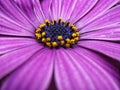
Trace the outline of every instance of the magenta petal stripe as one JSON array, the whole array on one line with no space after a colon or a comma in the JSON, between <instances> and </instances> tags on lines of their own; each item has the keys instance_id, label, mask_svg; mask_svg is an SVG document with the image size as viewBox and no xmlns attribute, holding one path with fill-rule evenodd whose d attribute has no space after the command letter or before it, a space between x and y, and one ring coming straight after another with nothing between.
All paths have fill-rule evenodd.
<instances>
[{"instance_id":1,"label":"magenta petal stripe","mask_svg":"<svg viewBox=\"0 0 120 90\"><path fill-rule=\"evenodd\" d=\"M28 20L25 19L25 18L19 10L16 4L13 0L7 0L3 1L5 0L0 0L0 14L4 14L6 16L10 18L21 25L25 27L27 26L27 28L32 29L33 28L32 24L29 23Z\"/></svg>"},{"instance_id":2,"label":"magenta petal stripe","mask_svg":"<svg viewBox=\"0 0 120 90\"><path fill-rule=\"evenodd\" d=\"M4 37L0 36L0 55L6 53L19 49L24 47L29 46L34 44L35 46L35 44L38 45L40 44L38 43L33 39L25 38L11 37Z\"/></svg>"},{"instance_id":3,"label":"magenta petal stripe","mask_svg":"<svg viewBox=\"0 0 120 90\"><path fill-rule=\"evenodd\" d=\"M91 22L80 31L82 33L90 31L93 31L97 29L108 27L114 26L119 24L120 22L120 6L117 6L107 11L105 14Z\"/></svg>"},{"instance_id":4,"label":"magenta petal stripe","mask_svg":"<svg viewBox=\"0 0 120 90\"><path fill-rule=\"evenodd\" d=\"M120 24L119 26L111 27L101 29L93 31L94 32L85 33L81 35L80 39L90 39L103 40L115 41L119 41L120 39Z\"/></svg>"},{"instance_id":5,"label":"magenta petal stripe","mask_svg":"<svg viewBox=\"0 0 120 90\"><path fill-rule=\"evenodd\" d=\"M92 21L102 15L109 9L119 1L120 0L99 0L95 6L94 5L94 9L93 7L89 12L90 13L88 13L81 19L77 22L77 27L81 28L82 27L86 25L88 23Z\"/></svg>"},{"instance_id":6,"label":"magenta petal stripe","mask_svg":"<svg viewBox=\"0 0 120 90\"><path fill-rule=\"evenodd\" d=\"M91 10L89 9L91 9L95 6L98 1L99 0L77 0L77 4L76 4L74 9L70 18L70 22L73 23L74 23L81 18L88 12Z\"/></svg>"},{"instance_id":7,"label":"magenta petal stripe","mask_svg":"<svg viewBox=\"0 0 120 90\"><path fill-rule=\"evenodd\" d=\"M97 89L104 90L106 89L111 90L119 90L119 87L117 86L118 82L114 80L116 79L109 73L109 72L114 72L111 67L106 67L106 65L107 65L102 58L97 55L93 53L89 52L86 49L86 52L80 48L79 50L78 47L75 51L78 53L73 52L73 50L67 50L69 51L63 50L61 50L57 51L57 59L55 65L56 65L55 70L55 75L58 88L58 89L63 90L99 90ZM108 72L103 68L105 67L110 71ZM84 54L81 52L82 50L84 53ZM99 61L96 60L101 60L101 62ZM78 50L80 51L77 51ZM104 80L105 79L107 80Z\"/></svg>"},{"instance_id":8,"label":"magenta petal stripe","mask_svg":"<svg viewBox=\"0 0 120 90\"><path fill-rule=\"evenodd\" d=\"M87 40L89 41L82 41L77 44L80 46L81 46L94 50L102 53L108 56L118 60L119 62L120 60L120 44L118 43L109 42L103 41L93 41Z\"/></svg>"},{"instance_id":9,"label":"magenta petal stripe","mask_svg":"<svg viewBox=\"0 0 120 90\"><path fill-rule=\"evenodd\" d=\"M40 0L41 7L45 16L46 19L52 20L53 15L51 15L51 10L52 0ZM60 1L61 0L59 0L59 1Z\"/></svg>"},{"instance_id":10,"label":"magenta petal stripe","mask_svg":"<svg viewBox=\"0 0 120 90\"><path fill-rule=\"evenodd\" d=\"M17 70L10 75L3 84L2 89L0 90L46 90L50 82L53 70L53 66L54 56L55 52L47 49L43 49L45 50L42 50L33 55L32 58L30 58L28 62L27 62ZM48 54L47 56L46 58L46 54ZM15 78L16 77L18 78Z\"/></svg>"},{"instance_id":11,"label":"magenta petal stripe","mask_svg":"<svg viewBox=\"0 0 120 90\"><path fill-rule=\"evenodd\" d=\"M0 79L5 76L5 75L9 73L15 69L29 59L34 53L44 47L36 45L33 45L29 46L31 45L27 46L23 48L16 50L10 53L5 54L1 56L0 57Z\"/></svg>"},{"instance_id":12,"label":"magenta petal stripe","mask_svg":"<svg viewBox=\"0 0 120 90\"><path fill-rule=\"evenodd\" d=\"M18 6L22 11L28 18L27 20L31 20L30 21L37 29L37 25L38 26L40 22L39 22L37 17L34 11L34 6L32 0L15 0L15 2L16 2Z\"/></svg>"}]
</instances>

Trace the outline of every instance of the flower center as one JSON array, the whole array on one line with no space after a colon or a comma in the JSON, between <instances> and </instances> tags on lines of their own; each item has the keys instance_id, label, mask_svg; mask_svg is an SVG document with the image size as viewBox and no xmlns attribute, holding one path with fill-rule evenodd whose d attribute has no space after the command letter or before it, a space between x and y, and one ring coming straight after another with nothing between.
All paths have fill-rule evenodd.
<instances>
[{"instance_id":1,"label":"flower center","mask_svg":"<svg viewBox=\"0 0 120 90\"><path fill-rule=\"evenodd\" d=\"M52 48L57 48L62 47L66 48L73 47L73 45L74 45L78 42L80 34L79 33L77 30L78 29L74 26L76 25L71 24L68 22L66 22L60 18L59 19L58 21L54 20L53 22L48 21L50 20L45 20L45 24L40 24L40 26L36 29L35 34L36 37L38 41L44 45L49 47Z\"/></svg>"}]
</instances>

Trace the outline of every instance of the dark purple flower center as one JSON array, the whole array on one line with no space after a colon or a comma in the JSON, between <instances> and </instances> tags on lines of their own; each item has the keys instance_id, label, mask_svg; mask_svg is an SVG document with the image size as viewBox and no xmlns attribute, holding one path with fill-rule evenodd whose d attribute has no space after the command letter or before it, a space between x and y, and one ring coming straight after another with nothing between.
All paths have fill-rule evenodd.
<instances>
[{"instance_id":1,"label":"dark purple flower center","mask_svg":"<svg viewBox=\"0 0 120 90\"><path fill-rule=\"evenodd\" d=\"M59 19L57 23L55 19L53 22L48 21L50 20L45 20L45 24L41 24L37 30L36 28L36 34L35 32L36 37L40 43L44 44L46 46L53 48L53 47L57 48L62 47L66 48L71 47L78 42L79 38L79 32L78 32L76 27L74 27L76 26L72 24L72 26L69 22L65 22L61 20L63 19Z\"/></svg>"}]
</instances>

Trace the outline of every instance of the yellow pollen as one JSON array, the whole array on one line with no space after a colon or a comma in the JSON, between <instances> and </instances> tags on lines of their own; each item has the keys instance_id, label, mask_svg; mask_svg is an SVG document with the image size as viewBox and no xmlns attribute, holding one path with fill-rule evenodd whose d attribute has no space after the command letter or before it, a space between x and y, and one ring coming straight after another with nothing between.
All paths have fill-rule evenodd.
<instances>
[{"instance_id":1,"label":"yellow pollen","mask_svg":"<svg viewBox=\"0 0 120 90\"><path fill-rule=\"evenodd\" d=\"M41 24L39 27L42 29L43 28L47 25L45 24Z\"/></svg>"},{"instance_id":2,"label":"yellow pollen","mask_svg":"<svg viewBox=\"0 0 120 90\"><path fill-rule=\"evenodd\" d=\"M52 25L56 24L56 20L55 19L52 23Z\"/></svg>"},{"instance_id":3,"label":"yellow pollen","mask_svg":"<svg viewBox=\"0 0 120 90\"><path fill-rule=\"evenodd\" d=\"M51 38L47 37L46 39L47 41L51 41Z\"/></svg>"},{"instance_id":4,"label":"yellow pollen","mask_svg":"<svg viewBox=\"0 0 120 90\"><path fill-rule=\"evenodd\" d=\"M50 42L46 42L46 45L50 47L51 47L51 43Z\"/></svg>"},{"instance_id":5,"label":"yellow pollen","mask_svg":"<svg viewBox=\"0 0 120 90\"><path fill-rule=\"evenodd\" d=\"M66 40L67 43L70 43L70 39L68 37Z\"/></svg>"},{"instance_id":6,"label":"yellow pollen","mask_svg":"<svg viewBox=\"0 0 120 90\"><path fill-rule=\"evenodd\" d=\"M75 41L78 41L79 39L79 37L74 38Z\"/></svg>"},{"instance_id":7,"label":"yellow pollen","mask_svg":"<svg viewBox=\"0 0 120 90\"><path fill-rule=\"evenodd\" d=\"M77 28L74 26L71 28L75 31L77 31Z\"/></svg>"},{"instance_id":8,"label":"yellow pollen","mask_svg":"<svg viewBox=\"0 0 120 90\"><path fill-rule=\"evenodd\" d=\"M44 38L43 37L41 41L44 43L46 42L46 39Z\"/></svg>"},{"instance_id":9,"label":"yellow pollen","mask_svg":"<svg viewBox=\"0 0 120 90\"><path fill-rule=\"evenodd\" d=\"M58 43L56 42L52 42L52 46L55 47L57 47Z\"/></svg>"},{"instance_id":10,"label":"yellow pollen","mask_svg":"<svg viewBox=\"0 0 120 90\"><path fill-rule=\"evenodd\" d=\"M49 26L50 25L50 21L47 19L46 18L45 23Z\"/></svg>"},{"instance_id":11,"label":"yellow pollen","mask_svg":"<svg viewBox=\"0 0 120 90\"><path fill-rule=\"evenodd\" d=\"M36 31L36 33L39 33L41 30L39 27Z\"/></svg>"},{"instance_id":12,"label":"yellow pollen","mask_svg":"<svg viewBox=\"0 0 120 90\"><path fill-rule=\"evenodd\" d=\"M64 45L65 43L65 41L63 39L61 42L61 45Z\"/></svg>"},{"instance_id":13,"label":"yellow pollen","mask_svg":"<svg viewBox=\"0 0 120 90\"><path fill-rule=\"evenodd\" d=\"M70 44L66 43L68 44L65 44L65 47L68 48L70 47Z\"/></svg>"},{"instance_id":14,"label":"yellow pollen","mask_svg":"<svg viewBox=\"0 0 120 90\"><path fill-rule=\"evenodd\" d=\"M74 34L73 32L72 37L76 37L77 36L75 32Z\"/></svg>"},{"instance_id":15,"label":"yellow pollen","mask_svg":"<svg viewBox=\"0 0 120 90\"><path fill-rule=\"evenodd\" d=\"M75 35L80 36L80 33L78 32L75 33L77 34Z\"/></svg>"},{"instance_id":16,"label":"yellow pollen","mask_svg":"<svg viewBox=\"0 0 120 90\"><path fill-rule=\"evenodd\" d=\"M43 38L46 34L46 32L42 32L42 36Z\"/></svg>"},{"instance_id":17,"label":"yellow pollen","mask_svg":"<svg viewBox=\"0 0 120 90\"><path fill-rule=\"evenodd\" d=\"M63 40L63 37L62 36L58 36L58 40Z\"/></svg>"},{"instance_id":18,"label":"yellow pollen","mask_svg":"<svg viewBox=\"0 0 120 90\"><path fill-rule=\"evenodd\" d=\"M75 44L75 40L73 39L72 38L70 43L72 44Z\"/></svg>"},{"instance_id":19,"label":"yellow pollen","mask_svg":"<svg viewBox=\"0 0 120 90\"><path fill-rule=\"evenodd\" d=\"M39 33L34 34L36 35L37 39L40 39L41 38L41 34Z\"/></svg>"}]
</instances>

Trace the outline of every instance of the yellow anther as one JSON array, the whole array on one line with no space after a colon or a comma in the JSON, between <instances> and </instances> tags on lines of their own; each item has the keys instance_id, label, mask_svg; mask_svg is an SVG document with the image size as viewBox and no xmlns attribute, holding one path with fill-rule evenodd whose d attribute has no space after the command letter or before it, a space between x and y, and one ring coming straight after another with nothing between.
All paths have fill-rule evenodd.
<instances>
[{"instance_id":1,"label":"yellow anther","mask_svg":"<svg viewBox=\"0 0 120 90\"><path fill-rule=\"evenodd\" d=\"M44 43L46 42L46 39L44 38L43 37L41 41Z\"/></svg>"},{"instance_id":2,"label":"yellow anther","mask_svg":"<svg viewBox=\"0 0 120 90\"><path fill-rule=\"evenodd\" d=\"M78 32L75 33L77 34L75 35L80 36L80 33Z\"/></svg>"},{"instance_id":3,"label":"yellow anther","mask_svg":"<svg viewBox=\"0 0 120 90\"><path fill-rule=\"evenodd\" d=\"M50 25L50 21L47 19L46 18L45 23L49 26Z\"/></svg>"},{"instance_id":4,"label":"yellow anther","mask_svg":"<svg viewBox=\"0 0 120 90\"><path fill-rule=\"evenodd\" d=\"M55 47L59 46L58 45L58 43L56 42L52 42L52 46Z\"/></svg>"},{"instance_id":5,"label":"yellow anther","mask_svg":"<svg viewBox=\"0 0 120 90\"><path fill-rule=\"evenodd\" d=\"M43 28L47 25L45 24L41 24L39 27L42 29Z\"/></svg>"},{"instance_id":6,"label":"yellow anther","mask_svg":"<svg viewBox=\"0 0 120 90\"><path fill-rule=\"evenodd\" d=\"M59 18L58 23L60 23L62 19L63 18Z\"/></svg>"},{"instance_id":7,"label":"yellow anther","mask_svg":"<svg viewBox=\"0 0 120 90\"><path fill-rule=\"evenodd\" d=\"M67 43L70 43L70 39L68 37L66 40Z\"/></svg>"},{"instance_id":8,"label":"yellow anther","mask_svg":"<svg viewBox=\"0 0 120 90\"><path fill-rule=\"evenodd\" d=\"M70 47L70 44L66 43L68 44L65 44L65 47L68 48Z\"/></svg>"},{"instance_id":9,"label":"yellow anther","mask_svg":"<svg viewBox=\"0 0 120 90\"><path fill-rule=\"evenodd\" d=\"M75 40L73 39L71 39L70 43L73 44L75 44Z\"/></svg>"},{"instance_id":10,"label":"yellow anther","mask_svg":"<svg viewBox=\"0 0 120 90\"><path fill-rule=\"evenodd\" d=\"M36 35L37 39L40 39L41 38L41 34L39 33L34 34Z\"/></svg>"},{"instance_id":11,"label":"yellow anther","mask_svg":"<svg viewBox=\"0 0 120 90\"><path fill-rule=\"evenodd\" d=\"M73 32L72 37L76 37L77 36L75 32L74 34Z\"/></svg>"},{"instance_id":12,"label":"yellow anther","mask_svg":"<svg viewBox=\"0 0 120 90\"><path fill-rule=\"evenodd\" d=\"M68 22L67 21L66 26L70 26L70 22Z\"/></svg>"},{"instance_id":13,"label":"yellow anther","mask_svg":"<svg viewBox=\"0 0 120 90\"><path fill-rule=\"evenodd\" d=\"M43 38L46 34L46 32L42 32L42 36Z\"/></svg>"},{"instance_id":14,"label":"yellow anther","mask_svg":"<svg viewBox=\"0 0 120 90\"><path fill-rule=\"evenodd\" d=\"M58 36L58 40L63 40L63 37L62 36Z\"/></svg>"},{"instance_id":15,"label":"yellow anther","mask_svg":"<svg viewBox=\"0 0 120 90\"><path fill-rule=\"evenodd\" d=\"M46 45L50 47L51 47L51 43L50 42L46 42Z\"/></svg>"},{"instance_id":16,"label":"yellow anther","mask_svg":"<svg viewBox=\"0 0 120 90\"><path fill-rule=\"evenodd\" d=\"M77 31L77 29L74 25L72 28L72 30Z\"/></svg>"},{"instance_id":17,"label":"yellow anther","mask_svg":"<svg viewBox=\"0 0 120 90\"><path fill-rule=\"evenodd\" d=\"M62 24L65 24L65 22L66 21L62 20Z\"/></svg>"},{"instance_id":18,"label":"yellow anther","mask_svg":"<svg viewBox=\"0 0 120 90\"><path fill-rule=\"evenodd\" d=\"M39 33L41 30L39 27L36 31L36 33Z\"/></svg>"},{"instance_id":19,"label":"yellow anther","mask_svg":"<svg viewBox=\"0 0 120 90\"><path fill-rule=\"evenodd\" d=\"M63 45L65 44L65 41L64 40L60 41L62 46Z\"/></svg>"},{"instance_id":20,"label":"yellow anther","mask_svg":"<svg viewBox=\"0 0 120 90\"><path fill-rule=\"evenodd\" d=\"M46 39L47 41L51 41L51 38L47 37Z\"/></svg>"},{"instance_id":21,"label":"yellow anther","mask_svg":"<svg viewBox=\"0 0 120 90\"><path fill-rule=\"evenodd\" d=\"M52 25L56 24L56 20L55 19L52 23Z\"/></svg>"},{"instance_id":22,"label":"yellow anther","mask_svg":"<svg viewBox=\"0 0 120 90\"><path fill-rule=\"evenodd\" d=\"M75 37L74 40L77 41L79 40L79 37Z\"/></svg>"}]
</instances>

